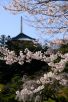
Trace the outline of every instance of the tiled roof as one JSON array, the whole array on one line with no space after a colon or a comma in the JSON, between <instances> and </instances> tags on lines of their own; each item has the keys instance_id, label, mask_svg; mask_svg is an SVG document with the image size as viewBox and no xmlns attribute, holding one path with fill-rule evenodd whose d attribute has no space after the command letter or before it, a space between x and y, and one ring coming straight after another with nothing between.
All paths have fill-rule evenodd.
<instances>
[{"instance_id":1,"label":"tiled roof","mask_svg":"<svg viewBox=\"0 0 68 102\"><path fill-rule=\"evenodd\" d=\"M35 39L28 36L22 33L21 33L15 37L12 38L12 40L16 40L23 39L35 40Z\"/></svg>"}]
</instances>

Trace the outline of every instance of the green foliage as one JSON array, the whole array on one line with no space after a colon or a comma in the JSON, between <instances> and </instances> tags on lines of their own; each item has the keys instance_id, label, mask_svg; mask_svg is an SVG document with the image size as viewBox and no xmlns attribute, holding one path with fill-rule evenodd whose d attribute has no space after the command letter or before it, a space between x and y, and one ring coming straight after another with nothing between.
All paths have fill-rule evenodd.
<instances>
[{"instance_id":1,"label":"green foliage","mask_svg":"<svg viewBox=\"0 0 68 102\"><path fill-rule=\"evenodd\" d=\"M15 75L12 79L10 85L10 86L16 90L18 90L22 84L21 77L17 75Z\"/></svg>"},{"instance_id":2,"label":"green foliage","mask_svg":"<svg viewBox=\"0 0 68 102\"><path fill-rule=\"evenodd\" d=\"M3 89L3 90L0 94L0 102L17 102L15 99L16 94L15 93L17 90L17 88L18 90L21 85L22 84L21 79L18 75L15 75L12 79L10 83L7 83Z\"/></svg>"},{"instance_id":3,"label":"green foliage","mask_svg":"<svg viewBox=\"0 0 68 102\"><path fill-rule=\"evenodd\" d=\"M57 93L58 102L68 102L68 87L63 87L62 89L61 87Z\"/></svg>"},{"instance_id":4,"label":"green foliage","mask_svg":"<svg viewBox=\"0 0 68 102\"><path fill-rule=\"evenodd\" d=\"M6 61L0 60L0 83L4 83L5 84L9 82L10 82L14 75L19 74L17 75L21 76L22 70L22 66L21 66L17 63L15 63L11 65L8 65L4 62Z\"/></svg>"},{"instance_id":5,"label":"green foliage","mask_svg":"<svg viewBox=\"0 0 68 102\"><path fill-rule=\"evenodd\" d=\"M34 72L37 72L37 68L40 68L43 67L43 69L45 73L45 68L48 72L48 66L45 66L45 64L41 65L43 64L39 61L37 61L35 59L33 63L33 61L31 62L32 64L25 63L23 66L18 65L20 64L15 63L10 66L11 65L6 65L5 62L0 60L0 91L1 89L0 94L0 102L17 102L17 100L15 100L15 95L16 97L15 93L19 88L20 90L20 88L22 84L21 78L23 74L22 73L24 69L27 73L28 71L32 73L35 68L36 68L36 71ZM51 84L46 85L44 90L43 90L41 94L42 96L42 102L68 102L68 88L66 87L60 87L58 81L55 81L54 84L50 85ZM68 44L64 45L63 44L59 50L61 52L64 54L64 53L68 52ZM37 77L41 75L39 74L44 72L41 72L41 70L39 69L39 73L35 74L31 75L33 74L31 74L30 73L31 77L35 77L33 76L35 75ZM68 73L68 62L67 62L64 69L65 70L63 71ZM58 63L61 59L61 58L59 55L58 57L55 61L54 59L54 63ZM19 50L21 49L17 48L17 44L16 47L12 48L17 52L19 52ZM38 49L33 49L33 51L34 51ZM39 49L41 49L41 48L39 45ZM38 62L36 64L35 61ZM37 65L38 63L39 65L39 66ZM5 86L4 84L5 81ZM26 47L28 47L27 45Z\"/></svg>"},{"instance_id":6,"label":"green foliage","mask_svg":"<svg viewBox=\"0 0 68 102\"><path fill-rule=\"evenodd\" d=\"M68 61L65 65L65 67L63 71L67 73L68 73Z\"/></svg>"},{"instance_id":7,"label":"green foliage","mask_svg":"<svg viewBox=\"0 0 68 102\"><path fill-rule=\"evenodd\" d=\"M43 101L41 102L68 102L68 87L65 87L59 86L58 82L53 83L55 84L49 85L49 84L45 86L45 88L42 93Z\"/></svg>"},{"instance_id":8,"label":"green foliage","mask_svg":"<svg viewBox=\"0 0 68 102\"><path fill-rule=\"evenodd\" d=\"M48 101L42 101L45 102L55 102L55 101L49 98Z\"/></svg>"},{"instance_id":9,"label":"green foliage","mask_svg":"<svg viewBox=\"0 0 68 102\"><path fill-rule=\"evenodd\" d=\"M45 85L45 87L42 93L43 101L44 102L56 102L57 100L56 96L57 97L56 91L57 92L60 86L58 82L59 81L55 81L54 83L50 85L50 84Z\"/></svg>"},{"instance_id":10,"label":"green foliage","mask_svg":"<svg viewBox=\"0 0 68 102\"><path fill-rule=\"evenodd\" d=\"M54 100L50 99L49 98L48 102L56 102Z\"/></svg>"},{"instance_id":11,"label":"green foliage","mask_svg":"<svg viewBox=\"0 0 68 102\"><path fill-rule=\"evenodd\" d=\"M11 50L13 50L18 54L20 50L23 51L24 51L25 48L27 48L31 51L35 51L42 50L42 46L39 44L35 44L31 41L21 41L17 40L19 41L11 41L7 42L8 47L7 45L7 47Z\"/></svg>"},{"instance_id":12,"label":"green foliage","mask_svg":"<svg viewBox=\"0 0 68 102\"><path fill-rule=\"evenodd\" d=\"M0 94L2 92L5 86L4 84L0 84Z\"/></svg>"},{"instance_id":13,"label":"green foliage","mask_svg":"<svg viewBox=\"0 0 68 102\"><path fill-rule=\"evenodd\" d=\"M61 61L61 57L59 56L58 55L57 59L54 60L54 63L59 63Z\"/></svg>"},{"instance_id":14,"label":"green foliage","mask_svg":"<svg viewBox=\"0 0 68 102\"><path fill-rule=\"evenodd\" d=\"M68 53L68 43L66 44L61 45L61 48L60 46L59 51L63 54Z\"/></svg>"}]
</instances>

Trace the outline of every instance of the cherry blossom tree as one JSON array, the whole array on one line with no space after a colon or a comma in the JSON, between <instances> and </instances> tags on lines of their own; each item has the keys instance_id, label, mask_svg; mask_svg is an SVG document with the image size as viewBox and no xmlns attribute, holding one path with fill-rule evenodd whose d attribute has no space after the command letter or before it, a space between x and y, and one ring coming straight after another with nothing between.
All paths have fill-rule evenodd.
<instances>
[{"instance_id":1,"label":"cherry blossom tree","mask_svg":"<svg viewBox=\"0 0 68 102\"><path fill-rule=\"evenodd\" d=\"M63 35L63 38L68 38L68 33L67 35L68 29L68 2L65 0L64 1L58 0L54 1L56 0L11 0L9 4L7 5L3 5L3 7L7 10L11 11L13 14L17 14L21 12L22 12L24 16L23 15L23 19L25 19L28 23L30 25L36 28L38 32L39 31L40 31L39 33L48 35L52 37L53 37L60 34L60 36Z\"/></svg>"}]
</instances>

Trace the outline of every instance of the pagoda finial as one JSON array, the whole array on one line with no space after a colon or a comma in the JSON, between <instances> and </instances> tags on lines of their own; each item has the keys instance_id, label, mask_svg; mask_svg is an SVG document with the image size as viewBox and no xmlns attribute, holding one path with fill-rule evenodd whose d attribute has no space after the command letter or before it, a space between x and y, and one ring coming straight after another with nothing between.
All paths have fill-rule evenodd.
<instances>
[{"instance_id":1,"label":"pagoda finial","mask_svg":"<svg viewBox=\"0 0 68 102\"><path fill-rule=\"evenodd\" d=\"M23 24L22 19L22 15L21 18L21 34L23 30L22 26L23 28L22 22Z\"/></svg>"}]
</instances>

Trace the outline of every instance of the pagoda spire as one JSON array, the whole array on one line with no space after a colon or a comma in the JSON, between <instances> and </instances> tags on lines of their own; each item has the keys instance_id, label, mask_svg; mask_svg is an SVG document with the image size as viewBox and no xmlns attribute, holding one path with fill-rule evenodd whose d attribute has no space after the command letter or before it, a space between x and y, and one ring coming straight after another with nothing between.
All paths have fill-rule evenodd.
<instances>
[{"instance_id":1,"label":"pagoda spire","mask_svg":"<svg viewBox=\"0 0 68 102\"><path fill-rule=\"evenodd\" d=\"M23 24L22 15L21 18L21 33L23 33Z\"/></svg>"}]
</instances>

